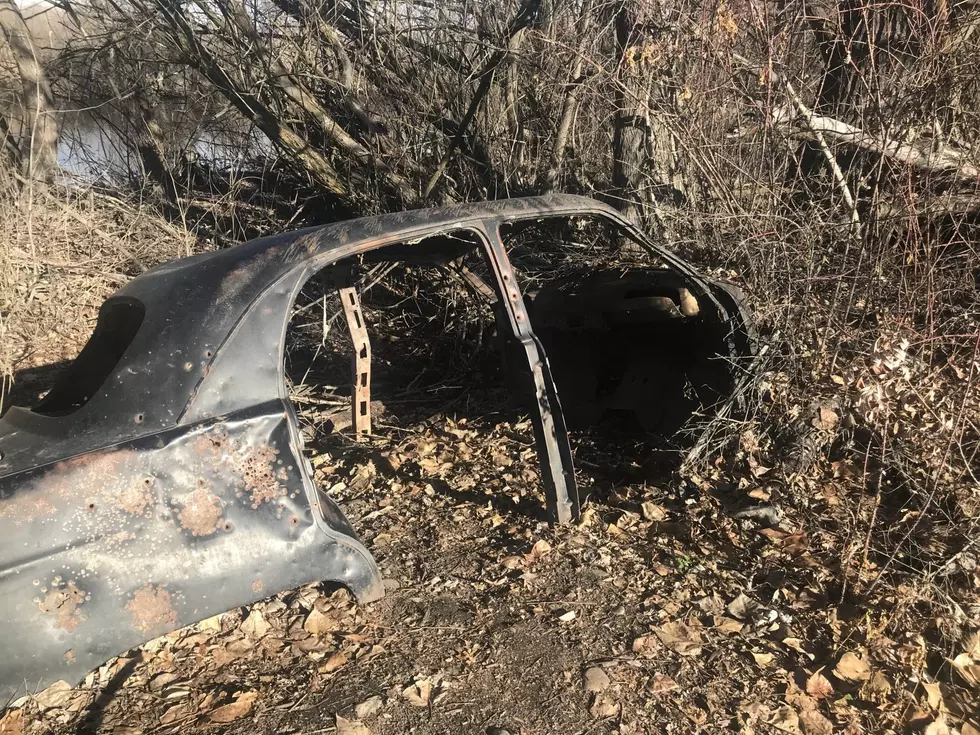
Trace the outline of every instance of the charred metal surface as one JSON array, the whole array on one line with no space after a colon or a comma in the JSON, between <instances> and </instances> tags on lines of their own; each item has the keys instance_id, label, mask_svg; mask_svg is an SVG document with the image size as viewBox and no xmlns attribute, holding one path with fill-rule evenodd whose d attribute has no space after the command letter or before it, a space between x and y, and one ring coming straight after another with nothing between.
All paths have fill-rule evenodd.
<instances>
[{"instance_id":1,"label":"charred metal surface","mask_svg":"<svg viewBox=\"0 0 980 735\"><path fill-rule=\"evenodd\" d=\"M545 486L548 515L556 523L566 523L579 518L581 505L575 481L571 450L557 391L544 350L532 330L523 296L499 235L495 229L490 245L489 255L499 293L498 301L510 324L510 335L516 343L524 365L531 378L537 410L533 415L538 457L542 465L542 479Z\"/></svg>"},{"instance_id":2,"label":"charred metal surface","mask_svg":"<svg viewBox=\"0 0 980 735\"><path fill-rule=\"evenodd\" d=\"M579 502L565 424L547 357L534 331L498 232L500 224L523 219L592 214L610 219L642 238L612 210L587 198L560 195L398 213L292 232L165 264L131 281L104 304L92 339L56 386L34 410L11 408L0 422L0 614L5 623L0 641L0 700L62 680L75 681L99 663L153 637L254 600L313 581L336 581L348 586L363 603L383 594L380 571L338 507L314 484L283 375L284 338L293 301L310 274L343 259L392 246L387 258L403 253L442 256L461 244L424 240L451 231L469 231L487 252L504 328L518 349L534 395L534 420L549 516L560 523L578 516ZM691 284L700 309L725 313L719 299L735 299L729 292L715 296L688 264L650 245Z\"/></svg>"},{"instance_id":3,"label":"charred metal surface","mask_svg":"<svg viewBox=\"0 0 980 735\"><path fill-rule=\"evenodd\" d=\"M365 600L381 595L380 580L369 556L328 496L307 493L301 470L302 457L294 452L285 405L275 400L244 413L160 433L26 472L17 478L17 491L0 504L4 554L0 568L0 607L4 612L3 655L0 659L0 699L25 686L29 691L59 679L76 680L105 659L160 634L242 604L319 578L340 580Z\"/></svg>"}]
</instances>

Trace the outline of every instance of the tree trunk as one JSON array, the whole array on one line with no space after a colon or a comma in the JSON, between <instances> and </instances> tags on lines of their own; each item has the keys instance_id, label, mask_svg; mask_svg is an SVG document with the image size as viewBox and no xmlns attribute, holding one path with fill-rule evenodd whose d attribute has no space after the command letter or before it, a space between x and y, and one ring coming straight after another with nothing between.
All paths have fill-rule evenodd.
<instances>
[{"instance_id":1,"label":"tree trunk","mask_svg":"<svg viewBox=\"0 0 980 735\"><path fill-rule=\"evenodd\" d=\"M521 7L505 32L506 37L501 49L493 53L479 74L479 85L459 125L458 133L449 142L446 150L436 170L430 178L423 193L423 199L428 199L432 194L438 182L444 173L455 151L459 148L477 111L489 92L495 75L503 64L508 63L514 54L519 51L524 30L532 23L537 14L540 0L524 0Z\"/></svg>"},{"instance_id":2,"label":"tree trunk","mask_svg":"<svg viewBox=\"0 0 980 735\"><path fill-rule=\"evenodd\" d=\"M167 158L163 130L157 119L158 115L153 106L143 95L139 93L137 101L144 127L137 140L137 151L140 157L145 172L150 179L158 183L166 200L173 205L177 202L179 194L175 177Z\"/></svg>"},{"instance_id":3,"label":"tree trunk","mask_svg":"<svg viewBox=\"0 0 980 735\"><path fill-rule=\"evenodd\" d=\"M551 161L544 179L544 188L548 193L556 188L564 162L570 133L578 108L578 97L581 86L584 81L583 73L585 53L587 46L593 8L593 0L586 0L576 26L577 48L568 82L566 86L560 119L552 150Z\"/></svg>"},{"instance_id":4,"label":"tree trunk","mask_svg":"<svg viewBox=\"0 0 980 735\"><path fill-rule=\"evenodd\" d=\"M20 153L22 172L30 180L49 180L56 166L57 124L54 115L51 91L40 64L29 31L18 6L14 0L0 0L0 27L7 42L21 81L21 98L24 114L21 127L17 132L20 138L18 149Z\"/></svg>"},{"instance_id":5,"label":"tree trunk","mask_svg":"<svg viewBox=\"0 0 980 735\"><path fill-rule=\"evenodd\" d=\"M644 111L642 105L645 95L641 92L644 81L639 62L634 53L642 39L638 22L636 0L622 0L616 8L615 23L616 45L618 61L614 121L612 182L615 205L625 217L637 224L641 222L643 209L641 191L641 181L647 141Z\"/></svg>"}]
</instances>

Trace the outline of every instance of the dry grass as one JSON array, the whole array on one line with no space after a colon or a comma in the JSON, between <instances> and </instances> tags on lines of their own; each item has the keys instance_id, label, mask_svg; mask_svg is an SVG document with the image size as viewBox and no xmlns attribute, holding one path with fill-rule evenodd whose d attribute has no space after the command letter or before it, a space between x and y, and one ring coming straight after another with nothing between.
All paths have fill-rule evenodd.
<instances>
[{"instance_id":1,"label":"dry grass","mask_svg":"<svg viewBox=\"0 0 980 735\"><path fill-rule=\"evenodd\" d=\"M17 373L73 359L91 333L100 307L105 298L135 275L158 263L193 252L193 237L168 223L139 200L125 201L94 189L57 187L21 188L14 185L10 176L0 188L0 226L4 235L0 243L0 407L4 408Z\"/></svg>"}]
</instances>

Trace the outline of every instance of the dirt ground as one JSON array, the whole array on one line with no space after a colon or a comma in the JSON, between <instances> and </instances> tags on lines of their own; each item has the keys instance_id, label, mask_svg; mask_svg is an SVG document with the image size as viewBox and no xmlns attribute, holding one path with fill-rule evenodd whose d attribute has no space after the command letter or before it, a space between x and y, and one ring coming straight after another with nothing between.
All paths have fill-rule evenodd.
<instances>
[{"instance_id":1,"label":"dirt ground","mask_svg":"<svg viewBox=\"0 0 980 735\"><path fill-rule=\"evenodd\" d=\"M861 555L862 539L849 537L838 519L866 515L871 508L849 479L824 462L805 518L787 505L780 529L733 517L732 500L742 496L763 497L778 491L762 481L742 488L674 480L654 485L641 479L642 469L608 455L605 466L579 478L590 495L582 524L552 531L542 520L531 424L492 410L479 417L434 416L406 430L393 428L358 444L341 434L329 435L312 451L317 477L341 503L387 576L388 594L379 602L359 607L344 589L303 588L172 633L101 667L76 688L63 683L21 700L0 721L0 733L172 733L202 730L233 733L508 733L801 732L807 735L870 732L978 732L977 668L937 659L937 621L928 619L922 591L867 589L874 575ZM974 632L946 655L980 657L980 636ZM467 397L481 406L507 405L508 395L493 391Z\"/></svg>"}]
</instances>

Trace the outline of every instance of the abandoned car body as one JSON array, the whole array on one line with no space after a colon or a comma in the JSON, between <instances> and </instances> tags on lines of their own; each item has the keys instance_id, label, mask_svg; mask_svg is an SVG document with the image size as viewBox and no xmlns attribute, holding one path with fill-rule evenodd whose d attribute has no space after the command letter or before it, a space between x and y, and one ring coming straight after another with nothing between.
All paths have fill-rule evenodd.
<instances>
[{"instance_id":1,"label":"abandoned car body","mask_svg":"<svg viewBox=\"0 0 980 735\"><path fill-rule=\"evenodd\" d=\"M325 580L345 585L364 603L384 594L378 567L335 502L315 484L283 374L283 343L292 305L310 275L344 259L379 257L380 252L451 259L457 254L436 244L441 233L465 231L478 243L490 277L499 330L516 350L530 398L549 519L561 523L577 518L580 505L565 422L545 350L530 323L536 314L558 353L556 303L575 297L544 293L525 301L501 237L501 227L518 221L588 214L614 223L671 266L665 285L678 307L644 291L641 306L703 322L730 344L712 346L715 358L746 355L746 322L736 295L705 279L682 260L650 244L612 210L590 199L562 195L413 211L332 224L252 241L238 247L171 262L139 276L105 302L90 342L35 409L11 408L0 422L0 608L5 625L0 644L0 701L62 679L74 682L103 661L163 633L305 583ZM637 311L613 293L613 309L621 316ZM348 312L353 328L363 327L355 302ZM354 390L354 414L363 395ZM570 378L568 390L583 390Z\"/></svg>"}]
</instances>

